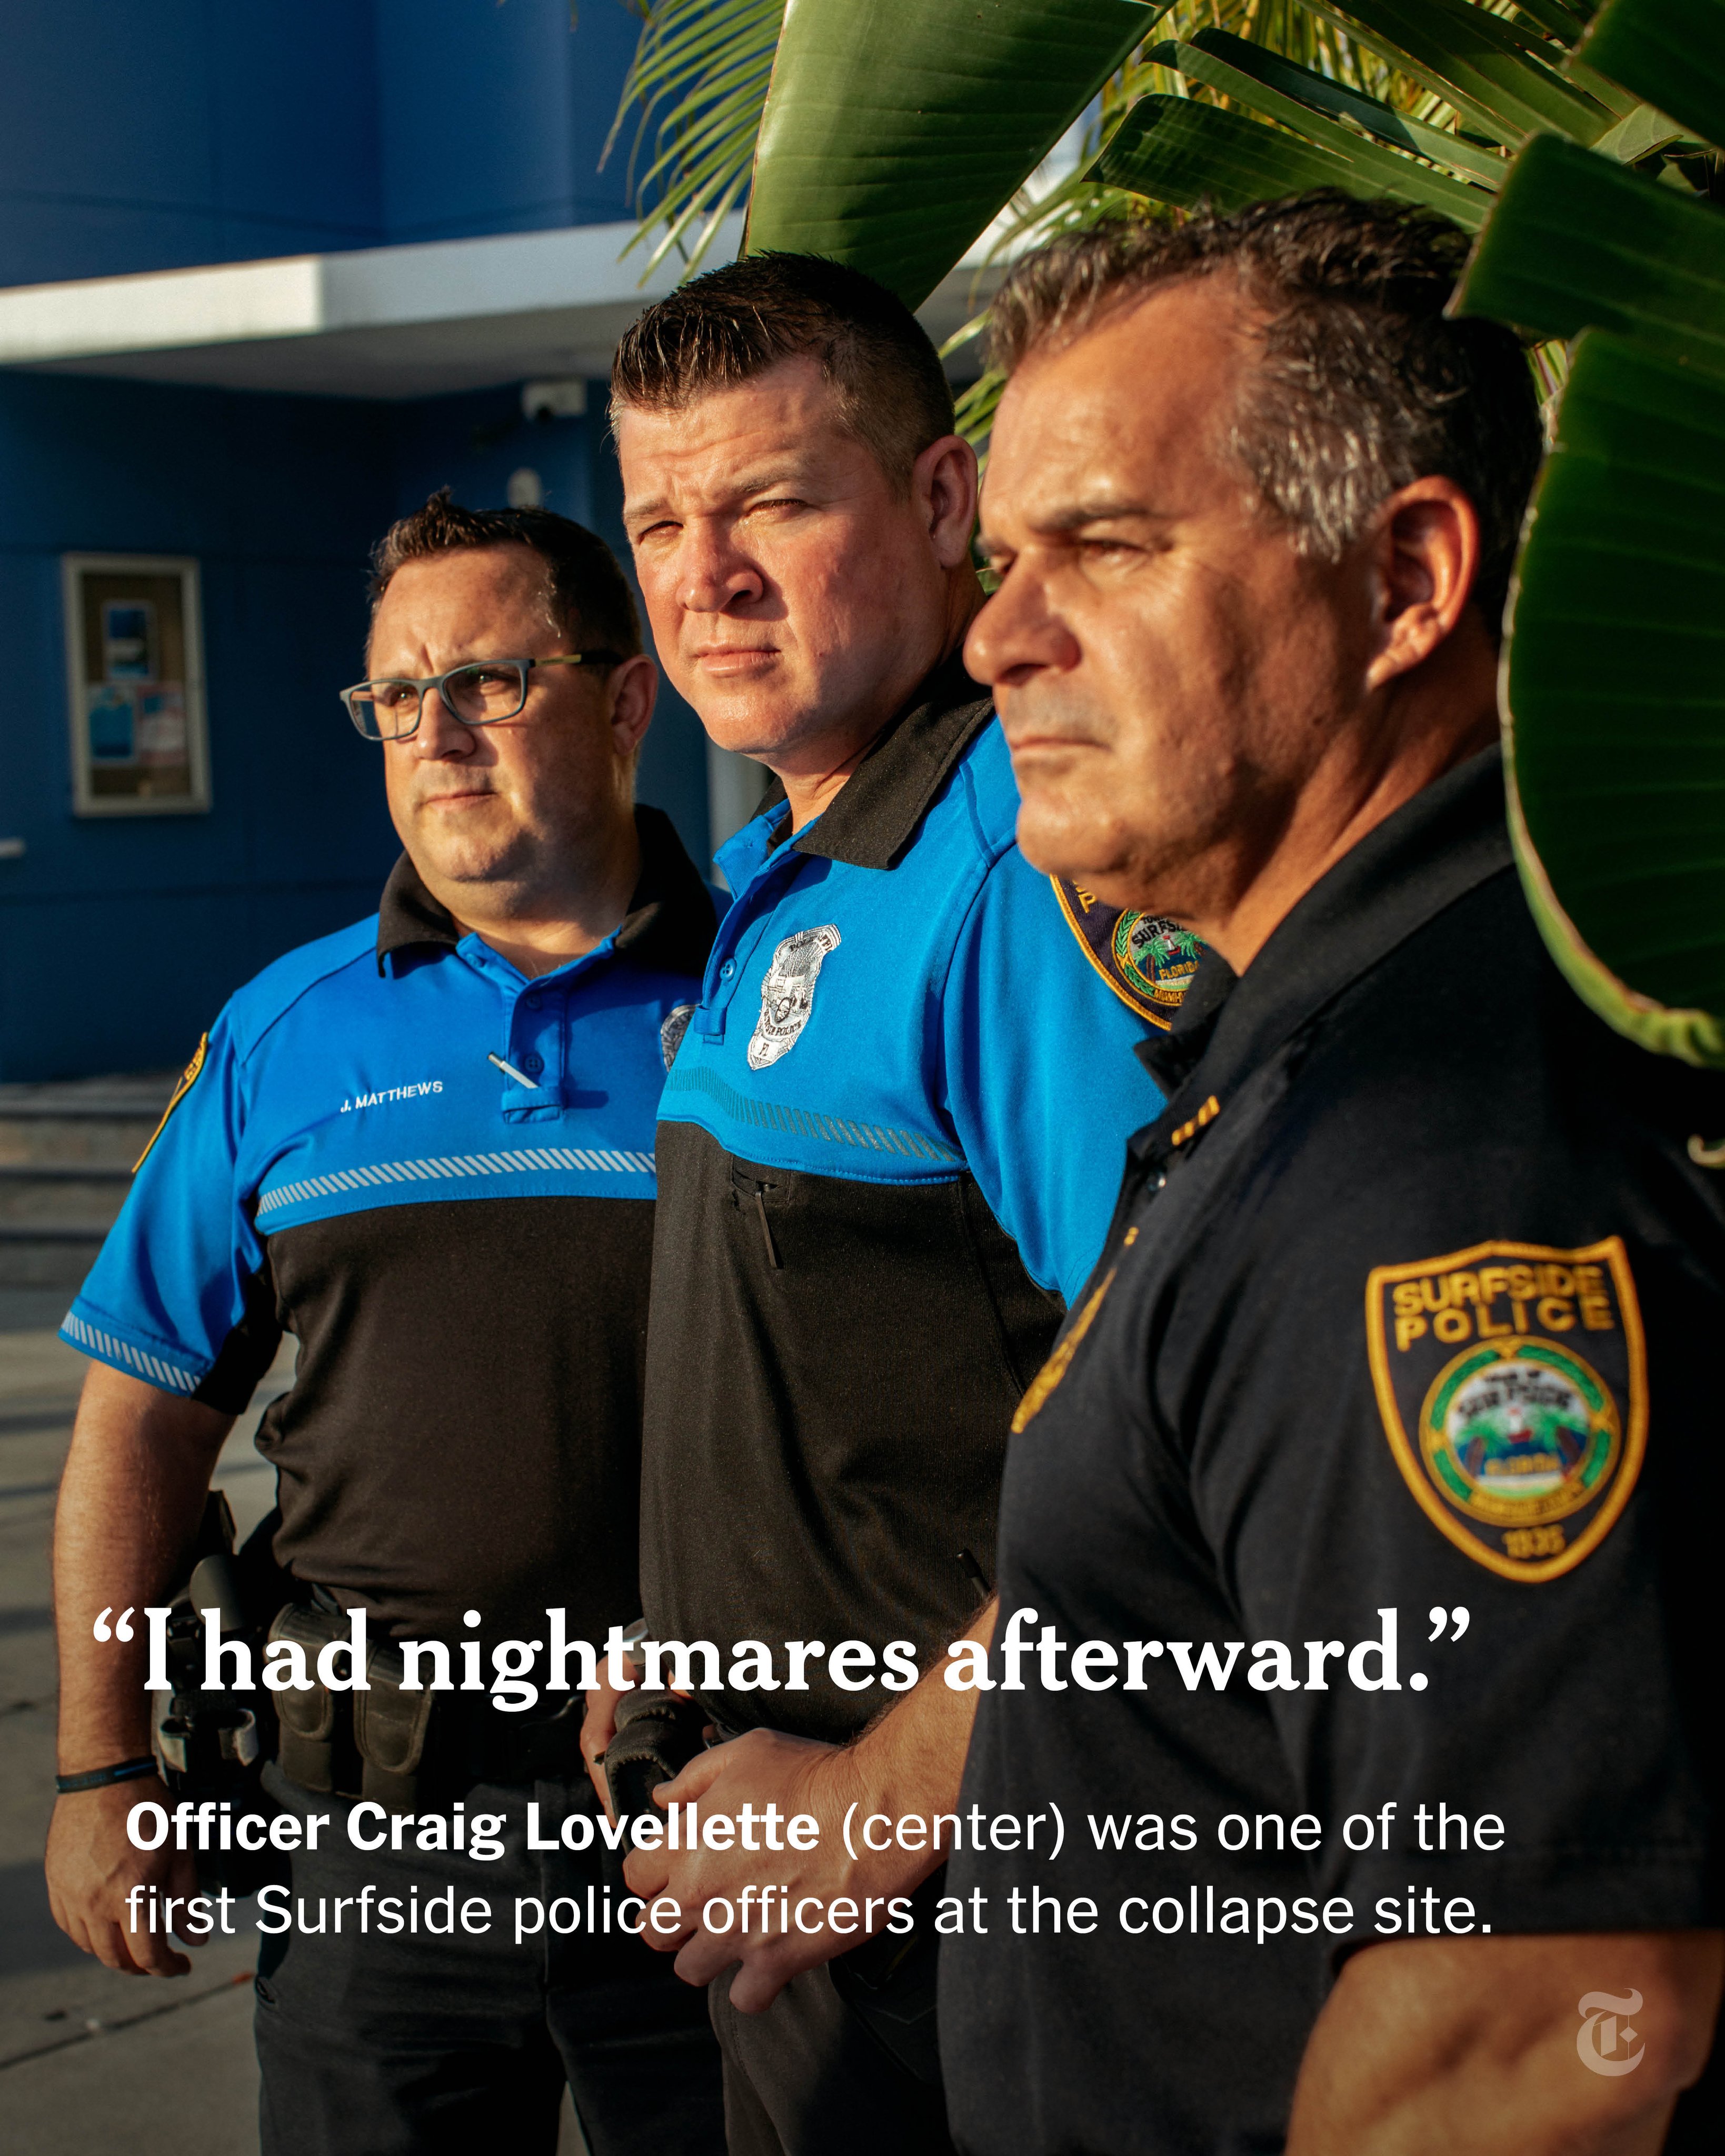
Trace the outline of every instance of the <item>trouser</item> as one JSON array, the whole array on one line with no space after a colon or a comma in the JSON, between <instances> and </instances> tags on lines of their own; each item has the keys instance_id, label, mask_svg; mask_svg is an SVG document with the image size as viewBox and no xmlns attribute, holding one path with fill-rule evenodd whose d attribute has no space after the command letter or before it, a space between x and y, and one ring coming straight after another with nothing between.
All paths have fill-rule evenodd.
<instances>
[{"instance_id":1,"label":"trouser","mask_svg":"<svg viewBox=\"0 0 1725 2156\"><path fill-rule=\"evenodd\" d=\"M943 2092L916 2078L891 2056L839 1997L824 1965L794 1978L762 2014L742 2015L730 2004L731 1971L719 1977L708 1989L712 2022L724 2058L725 2119L729 2156L952 2156Z\"/></svg>"},{"instance_id":2,"label":"trouser","mask_svg":"<svg viewBox=\"0 0 1725 2156\"><path fill-rule=\"evenodd\" d=\"M467 1823L485 1812L506 1815L504 1856L490 1861L418 1849L411 1827L401 1850L370 1852L352 1846L346 1832L349 1800L305 1791L270 1767L264 1786L284 1811L331 1815L316 1851L295 1854L289 1902L295 1928L263 1940L256 1989L262 2156L468 2156L477 2148L552 2156L565 2082L593 2156L720 2156L724 2147L719 2059L701 1992L677 1980L669 1960L619 1928L588 1930L588 1892L595 1916L605 1907L605 1881L595 1852L526 1851L525 1806L536 1799L544 1836L554 1835L567 1813L598 1810L585 1783L469 1787L459 1798ZM567 1929L562 1937L550 1924L516 1945L516 1899L532 1897ZM420 1913L417 1931L381 1933L377 1902L388 1896ZM480 1933L462 1923L463 1906L479 1898L490 1907L490 1928ZM431 1906L453 1888L454 1929L438 1930L451 1905ZM613 1872L610 1904L619 1909L626 1894ZM452 1802L424 1806L448 1819Z\"/></svg>"}]
</instances>

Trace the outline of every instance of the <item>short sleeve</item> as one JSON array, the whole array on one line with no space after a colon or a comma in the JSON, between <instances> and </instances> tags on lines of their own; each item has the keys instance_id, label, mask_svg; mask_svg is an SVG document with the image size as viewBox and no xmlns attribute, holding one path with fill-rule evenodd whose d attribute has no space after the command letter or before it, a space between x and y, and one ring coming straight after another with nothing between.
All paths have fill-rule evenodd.
<instances>
[{"instance_id":1,"label":"short sleeve","mask_svg":"<svg viewBox=\"0 0 1725 2156\"><path fill-rule=\"evenodd\" d=\"M1038 1284L1074 1301L1100 1253L1120 1188L1127 1138L1160 1114L1163 1098L1133 1054L1148 1029L1093 968L1061 911L1052 885L1011 847L989 869L957 940L942 1009L945 1105L981 1192Z\"/></svg>"},{"instance_id":2,"label":"short sleeve","mask_svg":"<svg viewBox=\"0 0 1725 2156\"><path fill-rule=\"evenodd\" d=\"M239 1161L244 1124L242 1077L229 1012L223 1012L181 1078L169 1109L141 1160L123 1209L61 1327L62 1338L89 1356L163 1389L234 1414L243 1409L281 1337L269 1291L264 1250L240 1186Z\"/></svg>"}]
</instances>

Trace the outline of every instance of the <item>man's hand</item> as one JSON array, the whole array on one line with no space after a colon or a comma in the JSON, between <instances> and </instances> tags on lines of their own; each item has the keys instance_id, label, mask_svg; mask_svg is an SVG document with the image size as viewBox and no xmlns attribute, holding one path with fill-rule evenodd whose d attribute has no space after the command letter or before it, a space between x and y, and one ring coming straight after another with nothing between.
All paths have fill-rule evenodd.
<instances>
[{"instance_id":1,"label":"man's hand","mask_svg":"<svg viewBox=\"0 0 1725 2156\"><path fill-rule=\"evenodd\" d=\"M644 1922L641 1936L662 1951L676 1951L676 1973L690 1984L705 1984L730 1964L742 1963L729 1996L740 2012L762 2011L793 1977L839 1954L886 1926L892 1898L908 1895L938 1867L947 1851L900 1845L897 1821L954 1811L977 1696L946 1686L944 1661L854 1743L838 1748L761 1729L708 1751L654 1794L659 1804L699 1803L698 1818L753 1811L753 1851L743 1846L743 1830L730 1850L634 1851L624 1866L630 1889L649 1902L667 1893L680 1904L684 1928L668 1936ZM805 1851L791 1847L785 1827L800 1814L817 1821L816 1846ZM724 1900L736 1914L730 1928L709 1929L701 1919L706 1903ZM991 1639L996 1605L991 1602L963 1636L986 1645ZM855 1903L836 1929L825 1920L834 1900ZM870 1817L892 1823L872 1838L886 1847L870 1847L862 1829ZM769 1805L778 1808L777 1827L762 1826ZM854 1856L846 1850L845 1828L850 1814Z\"/></svg>"},{"instance_id":2,"label":"man's hand","mask_svg":"<svg viewBox=\"0 0 1725 2156\"><path fill-rule=\"evenodd\" d=\"M233 1419L97 1363L87 1373L59 1495L55 1527L54 1578L60 1676L59 1764L65 1774L147 1753L150 1743L145 1625L136 1625L131 1641L94 1635L92 1620L105 1606L142 1609L160 1600L197 1528L212 1472ZM179 1975L191 1965L161 1934L128 1931L126 1897L135 1885L190 1896L197 1891L190 1853L135 1851L126 1836L126 1815L135 1804L169 1799L160 1779L147 1778L61 1796L51 1822L45 1860L53 1916L74 1943L116 1971Z\"/></svg>"},{"instance_id":3,"label":"man's hand","mask_svg":"<svg viewBox=\"0 0 1725 2156\"><path fill-rule=\"evenodd\" d=\"M908 1856L895 1846L876 1854L857 1844L860 1862L846 1854L843 1830L848 1808L858 1805L857 1821L874 1810L856 1748L837 1748L761 1729L707 1751L654 1794L659 1804L698 1803L698 1819L752 1809L752 1850L737 1844L727 1851L634 1851L624 1866L631 1890L649 1901L669 1892L685 1912L685 1928L668 1937L647 1924L641 1936L663 1950L677 1952L676 1971L688 1983L703 1985L735 1961L744 1965L732 1985L731 2002L744 2013L763 2010L791 1978L843 1952L886 1924L890 1899L909 1892L940 1861L925 1855ZM814 1816L819 1830L815 1847L802 1851L791 1846L784 1829L798 1815ZM701 1911L715 1897L739 1913L732 1928L708 1930L701 1922ZM824 1921L833 1901L849 1897L856 1906L835 1932ZM771 1805L778 1810L771 1828L764 1825ZM775 1889L762 1912L762 1889Z\"/></svg>"},{"instance_id":4,"label":"man's hand","mask_svg":"<svg viewBox=\"0 0 1725 2156\"><path fill-rule=\"evenodd\" d=\"M1296 2092L1286 2156L1439 2156L1465 2149L1472 2156L1651 2156L1662 2147L1676 2096L1700 2076L1709 2052L1725 1969L1725 1933L1490 1937L1373 1945L1349 1959L1310 2037ZM1591 2071L1578 2051L1581 1998L1596 1992L1642 1994L1632 2021L1640 2058L1630 2071Z\"/></svg>"},{"instance_id":5,"label":"man's hand","mask_svg":"<svg viewBox=\"0 0 1725 2156\"><path fill-rule=\"evenodd\" d=\"M167 1935L144 1929L148 1905L139 1909L140 1928L131 1929L126 1897L135 1886L154 1887L161 1895L193 1896L198 1891L193 1855L166 1846L147 1851L135 1848L126 1835L126 1821L132 1805L152 1800L171 1808L172 1799L158 1778L141 1777L122 1784L62 1795L56 1804L47 1840L46 1871L51 1910L57 1925L82 1949L120 1973L167 1977L185 1974L192 1963L170 1944Z\"/></svg>"}]
</instances>

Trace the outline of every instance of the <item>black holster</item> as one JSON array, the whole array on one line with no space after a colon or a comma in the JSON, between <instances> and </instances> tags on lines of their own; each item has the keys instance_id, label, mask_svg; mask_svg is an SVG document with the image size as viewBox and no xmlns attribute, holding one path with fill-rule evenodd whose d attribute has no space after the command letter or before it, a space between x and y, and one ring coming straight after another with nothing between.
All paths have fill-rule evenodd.
<instances>
[{"instance_id":1,"label":"black holster","mask_svg":"<svg viewBox=\"0 0 1725 2156\"><path fill-rule=\"evenodd\" d=\"M379 1641L368 1645L363 1691L332 1689L314 1676L311 1690L285 1690L276 1696L280 1731L279 1764L289 1779L311 1792L367 1799L396 1814L416 1809L436 1696L428 1689L403 1691L404 1661L394 1646ZM347 1614L316 1605L290 1604L279 1611L270 1629L270 1640L291 1640L300 1646L311 1672L323 1648L349 1640Z\"/></svg>"},{"instance_id":2,"label":"black holster","mask_svg":"<svg viewBox=\"0 0 1725 2156\"><path fill-rule=\"evenodd\" d=\"M392 1813L409 1813L429 1801L444 1802L476 1784L511 1785L584 1778L578 1741L585 1699L573 1692L549 1714L504 1713L488 1696L403 1689L405 1661L398 1649L387 1641L368 1644L363 1690L332 1689L315 1677L311 1689L278 1694L280 1768L288 1778L311 1792L375 1801ZM311 1673L324 1647L350 1643L349 1616L323 1589L311 1605L297 1603L280 1609L270 1628L270 1639L294 1640Z\"/></svg>"},{"instance_id":3,"label":"black holster","mask_svg":"<svg viewBox=\"0 0 1725 2156\"><path fill-rule=\"evenodd\" d=\"M275 1721L268 1693L205 1691L202 1683L208 1611L214 1611L222 1638L243 1643L255 1666L261 1645L259 1589L268 1600L269 1582L259 1580L255 1537L236 1555L234 1522L225 1496L211 1491L198 1532L184 1559L186 1576L170 1596L167 1651L172 1691L151 1695L151 1739L165 1783L175 1799L230 1804L234 1814L275 1811L259 1778L274 1746ZM197 1853L199 1886L242 1897L286 1876L286 1861L278 1851L212 1849Z\"/></svg>"},{"instance_id":4,"label":"black holster","mask_svg":"<svg viewBox=\"0 0 1725 2156\"><path fill-rule=\"evenodd\" d=\"M914 1929L906 1936L881 1932L828 1964L835 1990L884 2049L920 2082L937 2087L941 2082L937 2018L939 1940L933 1926L937 1902L947 1874L944 1865L911 1895Z\"/></svg>"},{"instance_id":5,"label":"black holster","mask_svg":"<svg viewBox=\"0 0 1725 2156\"><path fill-rule=\"evenodd\" d=\"M654 1814L653 1791L674 1779L705 1748L705 1730L711 1717L700 1703L667 1691L649 1692L638 1690L621 1696L616 1709L615 1733L602 1759L614 1810L618 1817Z\"/></svg>"}]
</instances>

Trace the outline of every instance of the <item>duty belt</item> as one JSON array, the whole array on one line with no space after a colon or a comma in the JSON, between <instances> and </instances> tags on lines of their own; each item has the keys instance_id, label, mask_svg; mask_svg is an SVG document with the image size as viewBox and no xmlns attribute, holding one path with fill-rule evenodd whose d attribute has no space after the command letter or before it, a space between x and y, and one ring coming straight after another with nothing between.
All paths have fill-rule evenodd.
<instances>
[{"instance_id":1,"label":"duty belt","mask_svg":"<svg viewBox=\"0 0 1725 2156\"><path fill-rule=\"evenodd\" d=\"M364 1690L332 1689L315 1677L310 1690L285 1690L276 1695L281 1769L290 1779L311 1792L375 1800L393 1812L416 1810L431 1790L444 1797L478 1783L508 1785L578 1778L584 1771L578 1743L585 1702L573 1693L551 1715L502 1715L490 1699L402 1688L406 1668L398 1650L386 1642L368 1648ZM296 1641L311 1671L323 1647L349 1641L348 1616L321 1589L313 1605L290 1604L280 1610L270 1628L269 1640Z\"/></svg>"}]
</instances>

